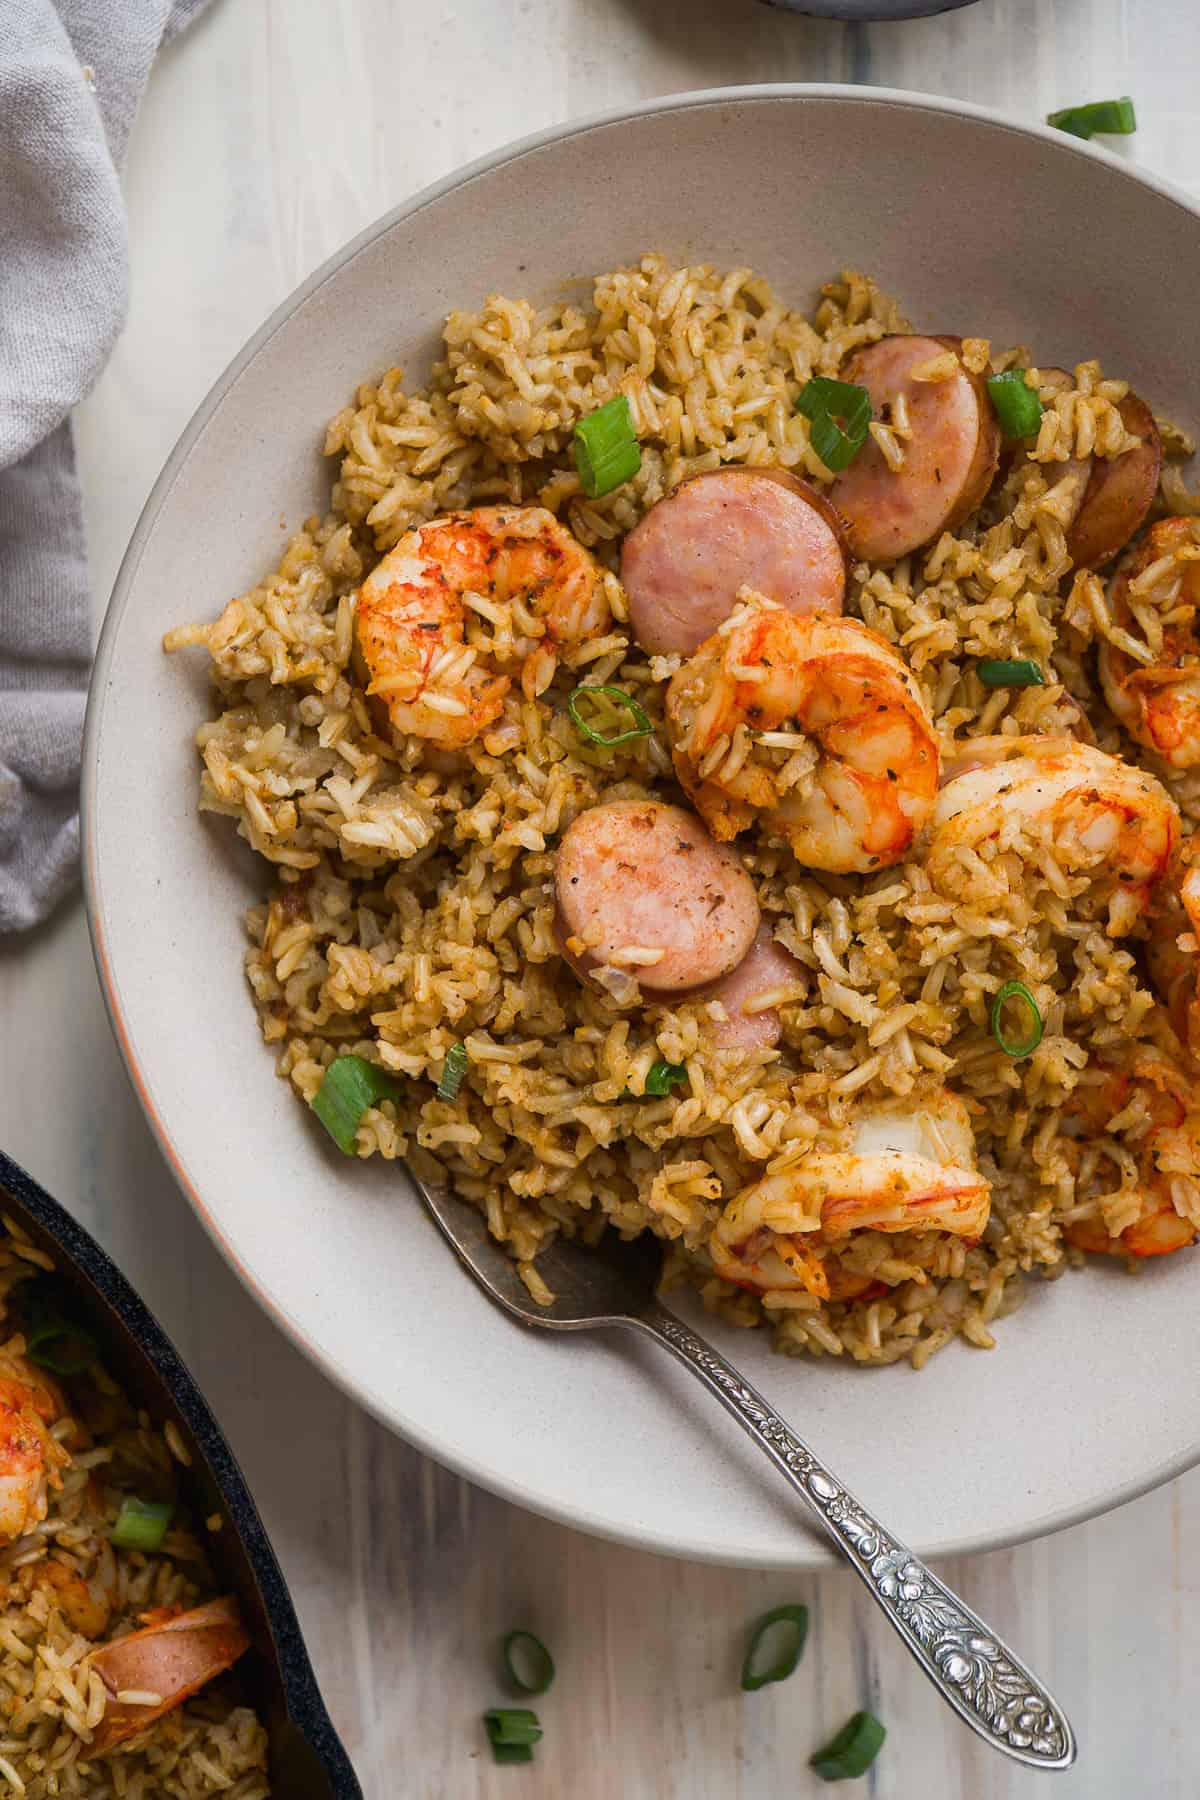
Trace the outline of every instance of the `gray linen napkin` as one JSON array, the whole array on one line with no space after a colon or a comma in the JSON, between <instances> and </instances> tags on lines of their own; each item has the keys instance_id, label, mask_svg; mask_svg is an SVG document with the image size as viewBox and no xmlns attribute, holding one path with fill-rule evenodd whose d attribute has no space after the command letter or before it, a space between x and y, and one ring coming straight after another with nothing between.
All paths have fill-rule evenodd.
<instances>
[{"instance_id":1,"label":"gray linen napkin","mask_svg":"<svg viewBox=\"0 0 1200 1800\"><path fill-rule=\"evenodd\" d=\"M155 51L198 13L207 0L0 0L0 932L26 929L46 916L74 881L78 858L77 782L91 634L87 562L69 413L97 379L124 318L128 293L125 219L117 171Z\"/></svg>"}]
</instances>

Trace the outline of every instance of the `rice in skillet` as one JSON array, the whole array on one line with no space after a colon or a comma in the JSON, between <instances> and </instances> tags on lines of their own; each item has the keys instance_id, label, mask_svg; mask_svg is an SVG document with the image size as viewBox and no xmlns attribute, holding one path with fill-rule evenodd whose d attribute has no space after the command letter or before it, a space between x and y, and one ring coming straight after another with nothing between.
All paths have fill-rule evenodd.
<instances>
[{"instance_id":1,"label":"rice in skillet","mask_svg":"<svg viewBox=\"0 0 1200 1800\"><path fill-rule=\"evenodd\" d=\"M219 1793L227 1800L263 1800L269 1793L266 1733L251 1709L237 1701L233 1677L222 1674L247 1644L232 1600L219 1599L205 1553L175 1501L181 1444L134 1410L94 1356L94 1345L63 1326L49 1258L5 1218L0 1244L0 1601L0 1771L5 1791L34 1800L199 1800ZM124 1500L172 1507L166 1534L155 1550L119 1548L111 1540ZM159 1717L150 1688L123 1686L131 1669L168 1674L216 1674L214 1683ZM137 1732L138 1716L156 1721ZM166 1637L170 1655L156 1654Z\"/></svg>"},{"instance_id":2,"label":"rice in skillet","mask_svg":"<svg viewBox=\"0 0 1200 1800\"><path fill-rule=\"evenodd\" d=\"M591 308L496 298L446 321L445 358L417 390L393 367L331 422L324 447L338 465L328 516L305 523L276 570L217 619L169 633L168 649L204 644L213 662L214 717L200 727L201 808L224 814L277 873L268 900L250 911L247 972L264 1037L302 1100L312 1102L333 1059L354 1053L394 1075L394 1089L361 1115L356 1153L406 1159L477 1203L539 1298L538 1250L554 1232L652 1231L667 1243L669 1279L696 1283L708 1305L736 1324L771 1323L779 1348L920 1366L955 1334L988 1348L994 1321L1019 1303L1023 1275L1057 1276L1086 1249L1134 1250L1142 1226L1182 1243L1200 1222L1199 1168L1185 1055L1138 960L1151 882L1123 895L1035 818L957 848L931 870L927 830L893 866L841 874L806 866L777 834L751 825L732 844L789 974L773 997L780 1041L721 1048L711 998L640 992L637 961L580 979L556 936L555 862L567 827L598 804L682 801L663 695L682 658L639 649L618 572L622 539L684 479L726 467L776 465L827 491L830 479L795 401L811 376L844 376L867 347L909 330L892 301L855 273L827 285L811 319L790 309L749 269L678 268L655 255L596 279ZM1189 528L1120 604L1111 580L1073 567L1067 541L1088 469L1105 470L1139 441L1123 420L1127 388L1088 363L1043 383L1041 428L1022 456L1007 456L984 504L911 554L852 562L843 609L896 649L947 760L972 739L1075 739L1151 772L1178 803L1185 833L1197 817L1198 777L1126 735L1099 688L1095 647L1115 644L1152 663L1197 553ZM356 653L353 597L373 567L415 527L462 508L545 507L599 560L600 628L562 646L549 687L478 696L495 714L464 750L388 729ZM986 1221L979 1231L867 1226L836 1239L833 1280L755 1278L755 1250L800 1244L760 1195L731 1282L714 1271L722 1215L755 1184L830 1165L858 1117L937 1108L947 1088L969 1117ZM574 425L620 391L627 397L642 452L639 473L601 499L583 496L570 452ZM578 684L620 685L654 728L610 750L582 736L567 707ZM1041 1017L1041 1042L1022 1059L1006 1054L990 1027L997 992L1021 981ZM951 373L1027 368L1034 356L967 337L950 356ZM466 639L485 650L514 629L511 603L478 593ZM1044 685L986 688L977 672L981 659L1036 662ZM875 451L896 468L908 454L903 413L872 423ZM788 763L789 734L763 754L806 794L812 757ZM455 1099L437 1097L448 1054L463 1043L468 1070ZM1168 463L1162 486L1172 511L1192 510L1178 471ZM1162 975L1179 1020L1190 968ZM1163 427L1168 456L1191 451L1182 435ZM451 655L447 693L468 676Z\"/></svg>"}]
</instances>

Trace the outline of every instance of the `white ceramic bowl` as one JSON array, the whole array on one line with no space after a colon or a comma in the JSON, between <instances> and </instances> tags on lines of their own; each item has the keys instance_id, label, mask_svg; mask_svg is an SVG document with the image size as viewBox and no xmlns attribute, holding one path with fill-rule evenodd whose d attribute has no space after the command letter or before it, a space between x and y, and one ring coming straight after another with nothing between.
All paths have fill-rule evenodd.
<instances>
[{"instance_id":1,"label":"white ceramic bowl","mask_svg":"<svg viewBox=\"0 0 1200 1800\"><path fill-rule=\"evenodd\" d=\"M795 304L846 263L873 271L922 328L1033 343L1047 364L1095 355L1185 422L1198 421L1195 345L1178 298L1200 290L1200 218L1187 203L1114 159L1059 134L1018 128L966 106L862 89L789 87L689 95L562 129L502 151L403 205L327 264L268 322L213 390L173 453L137 527L104 627L89 711L85 765L86 881L97 960L121 1047L162 1148L211 1233L261 1302L334 1379L407 1438L481 1483L550 1516L642 1546L725 1562L793 1567L827 1560L753 1450L664 1356L600 1336L564 1341L523 1332L491 1308L455 1267L396 1167L349 1163L329 1153L259 1041L242 974L242 912L264 879L226 821L197 816L193 731L208 705L202 656L162 656L159 636L171 623L212 615L274 562L281 508L292 524L325 502L322 427L363 378L398 360L419 378L449 308L474 306L495 289L538 296L655 247L678 257L754 265ZM952 1345L921 1374L774 1358L764 1336L704 1327L896 1530L927 1552L957 1552L1009 1542L1081 1518L1162 1481L1200 1458L1200 1386L1178 1379L1164 1404L1163 1371L1193 1364L1196 1262L1180 1254L1132 1280L1105 1268L1033 1291L990 1355Z\"/></svg>"}]
</instances>

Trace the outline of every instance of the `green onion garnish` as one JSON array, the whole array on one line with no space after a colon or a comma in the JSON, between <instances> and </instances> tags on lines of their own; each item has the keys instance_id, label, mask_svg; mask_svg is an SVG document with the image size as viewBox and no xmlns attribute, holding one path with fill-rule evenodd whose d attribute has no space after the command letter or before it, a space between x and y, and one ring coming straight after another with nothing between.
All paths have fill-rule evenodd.
<instances>
[{"instance_id":1,"label":"green onion garnish","mask_svg":"<svg viewBox=\"0 0 1200 1800\"><path fill-rule=\"evenodd\" d=\"M555 1677L555 1666L552 1656L542 1641L534 1634L526 1630L518 1629L510 1632L502 1639L501 1654L506 1674L513 1687L520 1692L531 1695L539 1695L547 1691Z\"/></svg>"},{"instance_id":2,"label":"green onion garnish","mask_svg":"<svg viewBox=\"0 0 1200 1800\"><path fill-rule=\"evenodd\" d=\"M126 1496L122 1502L117 1519L110 1535L112 1544L117 1548L142 1551L157 1551L163 1543L173 1512L173 1507L167 1503L144 1501L134 1496Z\"/></svg>"},{"instance_id":3,"label":"green onion garnish","mask_svg":"<svg viewBox=\"0 0 1200 1800\"><path fill-rule=\"evenodd\" d=\"M1093 134L1132 135L1137 128L1134 104L1129 96L1066 108L1048 115L1047 124L1084 139L1089 139Z\"/></svg>"},{"instance_id":4,"label":"green onion garnish","mask_svg":"<svg viewBox=\"0 0 1200 1800\"><path fill-rule=\"evenodd\" d=\"M672 1088L688 1080L686 1065L670 1063L664 1060L658 1060L652 1065L645 1078L643 1094L649 1096L664 1097L670 1094Z\"/></svg>"},{"instance_id":5,"label":"green onion garnish","mask_svg":"<svg viewBox=\"0 0 1200 1800\"><path fill-rule=\"evenodd\" d=\"M357 1127L365 1111L383 1097L396 1097L398 1091L394 1082L379 1066L355 1055L338 1056L325 1072L321 1087L311 1103L312 1109L340 1149L347 1155L355 1155Z\"/></svg>"},{"instance_id":6,"label":"green onion garnish","mask_svg":"<svg viewBox=\"0 0 1200 1800\"><path fill-rule=\"evenodd\" d=\"M981 682L985 687L993 689L1038 686L1046 684L1040 664L1028 659L1010 660L983 660L976 664L976 671Z\"/></svg>"},{"instance_id":7,"label":"green onion garnish","mask_svg":"<svg viewBox=\"0 0 1200 1800\"><path fill-rule=\"evenodd\" d=\"M577 422L574 428L574 459L584 493L590 498L601 497L631 479L641 468L641 456L628 401L624 394L619 394Z\"/></svg>"},{"instance_id":8,"label":"green onion garnish","mask_svg":"<svg viewBox=\"0 0 1200 1800\"><path fill-rule=\"evenodd\" d=\"M653 727L647 714L639 702L615 686L585 684L576 688L568 698L568 709L571 719L582 736L590 742L609 748L652 735ZM594 700L594 696L604 696L615 707L626 710L634 721L630 727L607 736L596 728L596 721L603 717L606 709ZM585 700L594 709L591 720L584 716L581 708Z\"/></svg>"},{"instance_id":9,"label":"green onion garnish","mask_svg":"<svg viewBox=\"0 0 1200 1800\"><path fill-rule=\"evenodd\" d=\"M98 1353L98 1342L85 1330L60 1318L44 1315L41 1321L26 1334L26 1348L29 1360L37 1366L60 1376L69 1377L83 1373L95 1360Z\"/></svg>"},{"instance_id":10,"label":"green onion garnish","mask_svg":"<svg viewBox=\"0 0 1200 1800\"><path fill-rule=\"evenodd\" d=\"M835 474L847 468L860 451L866 439L872 415L871 396L866 388L825 377L814 377L807 382L796 401L796 410L811 421L810 441L824 465Z\"/></svg>"},{"instance_id":11,"label":"green onion garnish","mask_svg":"<svg viewBox=\"0 0 1200 1800\"><path fill-rule=\"evenodd\" d=\"M990 1031L1004 1053L1015 1060L1031 1055L1041 1042L1044 1027L1042 1017L1030 990L1020 981L1012 980L1003 984L995 996L990 1015ZM1029 1024L1026 1036L1018 1041L1009 1040L1004 1034L1002 1020L1005 1007L1012 1001L1018 1002L1025 1011Z\"/></svg>"},{"instance_id":12,"label":"green onion garnish","mask_svg":"<svg viewBox=\"0 0 1200 1800\"><path fill-rule=\"evenodd\" d=\"M533 1756L533 1747L543 1736L536 1713L526 1708L493 1708L484 1713L483 1720L496 1763L530 1762Z\"/></svg>"},{"instance_id":13,"label":"green onion garnish","mask_svg":"<svg viewBox=\"0 0 1200 1800\"><path fill-rule=\"evenodd\" d=\"M741 1671L741 1686L744 1691L756 1691L765 1685L780 1681L790 1676L798 1664L804 1648L808 1627L808 1609L805 1605L787 1604L768 1611L753 1625ZM774 1658L761 1667L760 1647L767 1636L773 1638L777 1645Z\"/></svg>"},{"instance_id":14,"label":"green onion garnish","mask_svg":"<svg viewBox=\"0 0 1200 1800\"><path fill-rule=\"evenodd\" d=\"M443 1064L443 1070L437 1086L437 1098L447 1101L454 1101L457 1097L469 1064L468 1053L464 1044L456 1041L447 1052Z\"/></svg>"},{"instance_id":15,"label":"green onion garnish","mask_svg":"<svg viewBox=\"0 0 1200 1800\"><path fill-rule=\"evenodd\" d=\"M986 380L987 390L1003 434L1007 439L1022 439L1035 435L1039 429L1044 409L1036 390L1026 385L1026 370L1011 369Z\"/></svg>"},{"instance_id":16,"label":"green onion garnish","mask_svg":"<svg viewBox=\"0 0 1200 1800\"><path fill-rule=\"evenodd\" d=\"M869 1712L861 1711L854 1715L825 1748L810 1758L810 1765L823 1780L830 1781L854 1779L863 1775L875 1759L886 1737L886 1730L880 1721Z\"/></svg>"}]
</instances>

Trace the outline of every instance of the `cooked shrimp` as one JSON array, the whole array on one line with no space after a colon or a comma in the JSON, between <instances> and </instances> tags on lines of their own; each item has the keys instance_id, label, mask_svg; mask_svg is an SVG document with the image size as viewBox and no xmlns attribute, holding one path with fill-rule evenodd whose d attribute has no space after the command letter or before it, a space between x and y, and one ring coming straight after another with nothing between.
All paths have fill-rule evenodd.
<instances>
[{"instance_id":1,"label":"cooked shrimp","mask_svg":"<svg viewBox=\"0 0 1200 1800\"><path fill-rule=\"evenodd\" d=\"M1073 1146L1085 1190L1076 1197L1086 1199L1102 1179L1108 1159L1093 1141L1112 1133L1114 1126L1123 1127L1125 1153L1124 1180L1117 1192L1137 1199L1137 1216L1116 1234L1110 1233L1102 1215L1065 1225L1064 1234L1074 1246L1095 1253L1132 1255L1140 1258L1168 1254L1192 1244L1198 1232L1187 1212L1200 1213L1200 1098L1180 1061L1153 1046L1138 1044L1124 1067L1098 1067L1095 1080L1080 1082L1067 1110L1082 1135Z\"/></svg>"},{"instance_id":2,"label":"cooked shrimp","mask_svg":"<svg viewBox=\"0 0 1200 1800\"><path fill-rule=\"evenodd\" d=\"M611 617L606 588L590 555L548 510L537 507L491 506L438 518L409 531L373 570L358 591L355 607L356 645L370 683L366 691L384 707L391 728L453 748L468 744L499 717L510 685L509 669L519 669L523 691L530 700L547 688L563 650L606 633Z\"/></svg>"},{"instance_id":3,"label":"cooked shrimp","mask_svg":"<svg viewBox=\"0 0 1200 1800\"><path fill-rule=\"evenodd\" d=\"M19 1355L0 1350L0 1542L11 1542L28 1532L47 1515L49 1487L61 1485L61 1470L69 1464L70 1457L47 1428L65 1412L65 1404L57 1386Z\"/></svg>"},{"instance_id":4,"label":"cooked shrimp","mask_svg":"<svg viewBox=\"0 0 1200 1800\"><path fill-rule=\"evenodd\" d=\"M857 620L799 615L751 595L675 674L666 693L666 718L677 775L717 839L732 839L759 817L767 830L787 840L801 864L838 873L867 872L903 859L933 810L938 780L938 750L930 715L919 685L891 645Z\"/></svg>"},{"instance_id":5,"label":"cooked shrimp","mask_svg":"<svg viewBox=\"0 0 1200 1800\"><path fill-rule=\"evenodd\" d=\"M1170 866L1179 842L1179 814L1174 802L1154 775L1071 738L1035 737L967 739L938 796L926 868L935 884L953 883L956 864L963 879L973 881L977 852L992 842L1002 850L1031 837L1045 841L1073 873L1106 873L1113 881L1109 926L1115 936L1131 929L1151 891Z\"/></svg>"},{"instance_id":6,"label":"cooked shrimp","mask_svg":"<svg viewBox=\"0 0 1200 1800\"><path fill-rule=\"evenodd\" d=\"M1200 641L1196 629L1196 612L1200 602L1200 520L1173 516L1153 524L1130 562L1113 584L1109 601L1116 632L1098 648L1098 670L1108 706L1132 737L1180 769L1200 764Z\"/></svg>"},{"instance_id":7,"label":"cooked shrimp","mask_svg":"<svg viewBox=\"0 0 1200 1800\"><path fill-rule=\"evenodd\" d=\"M1192 866L1178 879L1164 880L1156 893L1145 950L1151 980L1166 1008L1175 1034L1192 1055L1200 1058L1200 878L1200 867Z\"/></svg>"},{"instance_id":8,"label":"cooked shrimp","mask_svg":"<svg viewBox=\"0 0 1200 1800\"><path fill-rule=\"evenodd\" d=\"M79 1571L51 1557L47 1557L29 1568L28 1577L31 1586L45 1591L52 1604L57 1606L74 1629L92 1641L104 1636L108 1629L112 1611L112 1597L96 1582L88 1583Z\"/></svg>"},{"instance_id":9,"label":"cooked shrimp","mask_svg":"<svg viewBox=\"0 0 1200 1800\"><path fill-rule=\"evenodd\" d=\"M106 1753L117 1744L137 1734L231 1667L250 1645L235 1599L226 1595L186 1612L173 1608L158 1608L141 1615L146 1628L115 1639L92 1653L87 1662L101 1680L108 1696L106 1709L86 1754L90 1757ZM138 1700L121 1697L137 1693Z\"/></svg>"},{"instance_id":10,"label":"cooked shrimp","mask_svg":"<svg viewBox=\"0 0 1200 1800\"><path fill-rule=\"evenodd\" d=\"M937 1230L971 1240L980 1238L989 1217L990 1186L976 1169L974 1139L966 1108L949 1090L941 1089L914 1108L909 1101L865 1107L847 1133L843 1148L816 1152L796 1166L765 1177L733 1197L718 1223L708 1245L716 1274L755 1293L804 1289L820 1298L849 1297L836 1275L832 1290L826 1259L851 1232L867 1229L890 1232Z\"/></svg>"}]
</instances>

